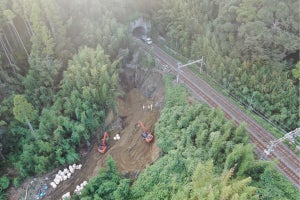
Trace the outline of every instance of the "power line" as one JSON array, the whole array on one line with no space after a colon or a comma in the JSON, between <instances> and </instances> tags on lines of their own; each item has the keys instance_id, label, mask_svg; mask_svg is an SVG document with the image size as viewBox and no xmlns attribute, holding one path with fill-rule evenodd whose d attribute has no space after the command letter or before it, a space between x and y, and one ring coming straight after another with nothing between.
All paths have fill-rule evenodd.
<instances>
[{"instance_id":1,"label":"power line","mask_svg":"<svg viewBox=\"0 0 300 200\"><path fill-rule=\"evenodd\" d=\"M177 84L179 81L179 75L182 71L181 68L197 63L200 63L201 67L200 68L200 74L202 71L202 66L206 64L204 62L204 58L202 55L202 58L198 60L189 62L189 63L182 65L183 64L179 62L178 61L176 70L177 72Z\"/></svg>"},{"instance_id":2,"label":"power line","mask_svg":"<svg viewBox=\"0 0 300 200\"><path fill-rule=\"evenodd\" d=\"M271 120L271 115L267 115L264 111L259 110L256 105L253 107L253 104L248 102L248 99L244 97L244 95L238 90L230 86L230 85L226 87L222 85L207 73L204 73L217 85L221 88L236 101L242 106L247 109L247 107L250 107L254 108L250 110L251 112L260 117L270 124L273 127L281 131L283 136L287 130L291 129L280 122L276 120ZM200 64L200 73L202 73L203 69L202 67L207 64L204 62L203 55L200 60L194 61L190 63L183 65L179 62L177 68L178 68L177 73L177 84L179 81L179 76L181 72L180 68L187 66L191 64L195 64L198 61ZM179 55L183 57L185 57L184 56L172 49L165 45L165 47ZM234 94L229 90L232 90L235 94Z\"/></svg>"},{"instance_id":3,"label":"power line","mask_svg":"<svg viewBox=\"0 0 300 200\"><path fill-rule=\"evenodd\" d=\"M287 133L282 137L274 141L271 141L271 144L267 146L268 148L264 150L264 152L267 156L272 152L273 152L276 146L280 143L287 139L289 139L293 144L294 142L296 137L299 136L300 136L300 127L296 129L288 133Z\"/></svg>"},{"instance_id":4,"label":"power line","mask_svg":"<svg viewBox=\"0 0 300 200\"><path fill-rule=\"evenodd\" d=\"M221 88L236 101L240 103L244 108L246 108L250 106L247 99L236 89L230 86L229 85L229 89L224 87L211 76L207 73L206 74L211 80L212 81ZM258 107L252 107L254 108L250 111L253 113L259 116L269 123L270 125L279 130L283 132L287 132L285 131L290 129L284 125L282 125L279 121L275 120L275 121L270 119L271 117L262 111L257 108ZM234 93L238 94L238 96L234 95L230 90L230 89L234 91ZM276 122L277 124L273 123ZM282 128L283 127L285 128Z\"/></svg>"}]
</instances>

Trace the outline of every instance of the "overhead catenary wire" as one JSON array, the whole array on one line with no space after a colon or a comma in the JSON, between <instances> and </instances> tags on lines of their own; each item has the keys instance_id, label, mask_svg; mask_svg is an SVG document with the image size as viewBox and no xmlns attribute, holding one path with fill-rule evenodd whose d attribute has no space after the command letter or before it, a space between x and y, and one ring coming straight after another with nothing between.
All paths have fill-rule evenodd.
<instances>
[{"instance_id":1,"label":"overhead catenary wire","mask_svg":"<svg viewBox=\"0 0 300 200\"><path fill-rule=\"evenodd\" d=\"M215 83L216 85L222 89L236 101L242 106L246 109L248 107L252 106L253 109L250 110L251 112L260 117L264 120L274 128L280 131L281 136L285 135L288 130L289 132L290 128L288 127L276 120L272 120L271 117L271 116L260 110L256 107L253 107L244 96L241 92L234 88L229 85L228 87L225 87L222 85L211 76L207 73L204 74L209 77L211 81ZM182 55L174 50L164 45L164 47L168 49L182 57L187 58ZM234 91L239 96L235 96L230 90ZM189 64L189 63L185 65L183 65L183 67ZM178 77L179 79L179 75L177 75Z\"/></svg>"}]
</instances>

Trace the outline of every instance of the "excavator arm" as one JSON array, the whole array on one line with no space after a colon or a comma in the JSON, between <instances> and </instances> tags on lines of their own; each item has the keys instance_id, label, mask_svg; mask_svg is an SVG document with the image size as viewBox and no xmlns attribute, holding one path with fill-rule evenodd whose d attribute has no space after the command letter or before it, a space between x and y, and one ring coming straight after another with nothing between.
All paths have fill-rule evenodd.
<instances>
[{"instance_id":1,"label":"excavator arm","mask_svg":"<svg viewBox=\"0 0 300 200\"><path fill-rule=\"evenodd\" d=\"M105 132L103 137L100 142L98 149L99 152L103 154L104 153L106 152L107 146L108 133L106 132Z\"/></svg>"},{"instance_id":2,"label":"excavator arm","mask_svg":"<svg viewBox=\"0 0 300 200\"><path fill-rule=\"evenodd\" d=\"M149 132L147 130L141 121L138 121L138 124L142 129L145 133Z\"/></svg>"},{"instance_id":3,"label":"excavator arm","mask_svg":"<svg viewBox=\"0 0 300 200\"><path fill-rule=\"evenodd\" d=\"M104 134L103 140L105 141L105 145L108 138L108 133L106 131Z\"/></svg>"}]
</instances>

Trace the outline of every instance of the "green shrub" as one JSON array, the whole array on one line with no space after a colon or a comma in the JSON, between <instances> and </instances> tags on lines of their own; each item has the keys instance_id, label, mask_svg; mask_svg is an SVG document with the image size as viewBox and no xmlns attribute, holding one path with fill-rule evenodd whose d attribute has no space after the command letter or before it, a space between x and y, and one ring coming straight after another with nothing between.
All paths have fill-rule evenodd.
<instances>
[{"instance_id":1,"label":"green shrub","mask_svg":"<svg viewBox=\"0 0 300 200\"><path fill-rule=\"evenodd\" d=\"M21 178L17 177L19 178L14 178L13 183L14 187L19 187L20 186Z\"/></svg>"},{"instance_id":2,"label":"green shrub","mask_svg":"<svg viewBox=\"0 0 300 200\"><path fill-rule=\"evenodd\" d=\"M10 181L8 177L6 176L2 176L0 179L0 192L1 192L8 188L9 187L9 183Z\"/></svg>"}]
</instances>

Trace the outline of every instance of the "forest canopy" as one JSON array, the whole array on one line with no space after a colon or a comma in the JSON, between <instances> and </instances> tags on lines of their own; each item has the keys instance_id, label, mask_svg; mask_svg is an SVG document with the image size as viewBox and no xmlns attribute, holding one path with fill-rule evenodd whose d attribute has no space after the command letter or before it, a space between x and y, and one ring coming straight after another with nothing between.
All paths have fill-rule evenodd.
<instances>
[{"instance_id":1,"label":"forest canopy","mask_svg":"<svg viewBox=\"0 0 300 200\"><path fill-rule=\"evenodd\" d=\"M1 106L0 113L1 193L8 187L9 180L17 186L26 177L44 173L58 166L73 163L79 159L79 147L90 143L91 139L95 137L95 129L104 128L104 121L106 113L110 110L115 108L115 99L118 94L116 90L119 82L120 61L127 56L123 53L121 57L118 51L126 51L128 47L128 34L125 30L125 25L119 22L113 15L112 11L99 1L72 1L32 0L28 1L12 0L5 0L0 2L0 100ZM12 168L17 172L11 177L7 176L7 168Z\"/></svg>"},{"instance_id":2,"label":"forest canopy","mask_svg":"<svg viewBox=\"0 0 300 200\"><path fill-rule=\"evenodd\" d=\"M190 60L196 60L204 56L206 64L203 69L207 74L243 104L248 106L248 109L253 111L282 129L289 132L300 126L299 107L299 77L295 71L299 62L299 2L295 0L282 1L278 0L236 0L232 1L184 0L162 0L157 12L152 12L156 33L164 37L169 45Z\"/></svg>"},{"instance_id":3,"label":"forest canopy","mask_svg":"<svg viewBox=\"0 0 300 200\"><path fill-rule=\"evenodd\" d=\"M300 68L299 55L299 1L292 0L151 0L0 0L0 190L0 199L5 197L5 190L11 185L17 186L27 177L42 174L58 166L69 164L79 160L78 148L89 143L95 137L95 129L104 129L104 120L108 111L115 108L120 74L123 70L123 64L132 56L133 48L131 35L128 31L128 24L139 16L151 20L151 29L149 34L157 44L171 48L183 56L184 61L205 58L204 73L249 109L287 132L300 126L299 107L299 72ZM299 193L271 166L256 160L253 153L253 146L249 145L244 124L237 127L225 119L221 110L212 110L202 104L187 105L185 88L178 87L172 88L167 78L165 107L155 128L157 134L157 142L162 152L162 157L145 171L133 184L118 174L112 160L107 161L108 168L92 181L84 194L88 200L99 182L115 180L102 190L110 191L110 184L117 190L113 193L98 191L109 199L152 199L157 196L161 199L197 199L219 198L219 194L226 194L228 199L238 197L246 199L299 199ZM237 190L229 191L235 185L239 186ZM8 169L14 169L12 174Z\"/></svg>"}]
</instances>

